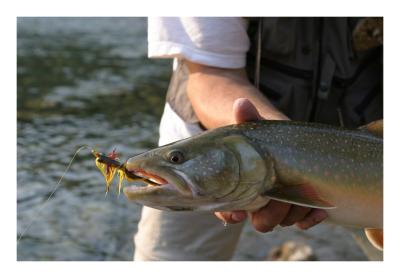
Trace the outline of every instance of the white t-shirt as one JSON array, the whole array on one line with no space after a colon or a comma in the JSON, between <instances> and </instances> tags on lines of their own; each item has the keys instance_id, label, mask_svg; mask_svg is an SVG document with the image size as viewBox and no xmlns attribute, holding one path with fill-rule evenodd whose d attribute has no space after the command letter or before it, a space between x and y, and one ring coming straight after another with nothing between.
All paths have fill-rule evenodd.
<instances>
[{"instance_id":1,"label":"white t-shirt","mask_svg":"<svg viewBox=\"0 0 400 278\"><path fill-rule=\"evenodd\" d=\"M246 61L246 54L249 48L250 43L247 33L247 20L239 17L150 17L148 20L148 58L175 58L175 63L177 58L184 58L190 61L210 66L225 68L241 68L245 67ZM159 145L162 145L189 137L202 132L199 126L195 124L188 124L181 119L172 109L167 102L160 124L160 136Z\"/></svg>"},{"instance_id":2,"label":"white t-shirt","mask_svg":"<svg viewBox=\"0 0 400 278\"><path fill-rule=\"evenodd\" d=\"M150 17L148 20L148 56L151 58L176 58L183 57L191 61L206 65L227 68L242 68L245 66L246 54L249 48L250 43L247 33L247 20L239 17Z\"/></svg>"}]
</instances>

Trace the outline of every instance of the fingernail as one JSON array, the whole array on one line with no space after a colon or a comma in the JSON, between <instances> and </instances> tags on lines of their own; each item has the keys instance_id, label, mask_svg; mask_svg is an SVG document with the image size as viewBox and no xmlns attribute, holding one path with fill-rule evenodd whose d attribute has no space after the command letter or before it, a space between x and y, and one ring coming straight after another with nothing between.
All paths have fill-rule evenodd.
<instances>
[{"instance_id":1,"label":"fingernail","mask_svg":"<svg viewBox=\"0 0 400 278\"><path fill-rule=\"evenodd\" d=\"M242 213L233 213L231 217L233 221L238 222L243 221L246 217L246 215Z\"/></svg>"},{"instance_id":2,"label":"fingernail","mask_svg":"<svg viewBox=\"0 0 400 278\"><path fill-rule=\"evenodd\" d=\"M324 217L318 216L317 216L313 218L313 224L317 224L324 220Z\"/></svg>"},{"instance_id":3,"label":"fingernail","mask_svg":"<svg viewBox=\"0 0 400 278\"><path fill-rule=\"evenodd\" d=\"M307 230L309 227L309 226L302 223L297 223L297 225L296 225L299 229L303 230Z\"/></svg>"},{"instance_id":4,"label":"fingernail","mask_svg":"<svg viewBox=\"0 0 400 278\"><path fill-rule=\"evenodd\" d=\"M314 223L317 224L321 222L326 218L326 214L324 213L318 213L318 215L317 213L313 219Z\"/></svg>"}]
</instances>

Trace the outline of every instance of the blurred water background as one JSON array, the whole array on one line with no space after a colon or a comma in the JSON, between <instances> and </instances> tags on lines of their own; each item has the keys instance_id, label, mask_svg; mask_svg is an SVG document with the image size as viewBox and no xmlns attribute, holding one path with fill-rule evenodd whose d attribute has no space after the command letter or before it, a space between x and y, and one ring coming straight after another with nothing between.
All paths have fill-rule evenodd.
<instances>
[{"instance_id":1,"label":"blurred water background","mask_svg":"<svg viewBox=\"0 0 400 278\"><path fill-rule=\"evenodd\" d=\"M62 182L60 187L41 212L37 214L39 208L47 198L63 173L70 159L79 146L87 144L105 152L116 148L123 159L156 146L158 138L158 123L163 109L164 99L171 71L171 60L151 60L147 58L146 18L17 18L17 225L18 234L22 232L33 218L35 222L17 245L17 260L132 260L134 248L132 238L137 229L141 206L127 202L123 195L117 196L114 189L104 198L104 180L94 164L94 160L86 149L80 153ZM279 229L266 235L254 231L249 225L245 226L234 260L263 260L270 248L291 239L311 245L319 260L366 260L365 256L343 228L327 224L322 224L305 233L294 228Z\"/></svg>"}]
</instances>

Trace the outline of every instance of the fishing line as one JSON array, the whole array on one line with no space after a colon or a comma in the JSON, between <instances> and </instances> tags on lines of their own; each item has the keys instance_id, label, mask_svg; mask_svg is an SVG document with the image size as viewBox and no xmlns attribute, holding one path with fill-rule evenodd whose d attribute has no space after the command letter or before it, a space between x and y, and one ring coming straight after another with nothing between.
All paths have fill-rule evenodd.
<instances>
[{"instance_id":1,"label":"fishing line","mask_svg":"<svg viewBox=\"0 0 400 278\"><path fill-rule=\"evenodd\" d=\"M74 154L67 167L52 191L48 197L42 205L41 205L31 221L22 232L19 237L17 241L17 245L19 243L22 238L25 234L35 222L37 219L37 218L43 209L50 199L58 189L65 175L68 171L77 154L82 150L89 147L88 145L84 145L77 149L77 150Z\"/></svg>"}]
</instances>

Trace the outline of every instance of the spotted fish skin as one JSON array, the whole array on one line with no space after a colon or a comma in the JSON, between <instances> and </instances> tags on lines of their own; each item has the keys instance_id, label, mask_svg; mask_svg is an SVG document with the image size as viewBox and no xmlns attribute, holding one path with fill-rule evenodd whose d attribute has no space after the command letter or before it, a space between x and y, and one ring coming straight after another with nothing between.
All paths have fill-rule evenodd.
<instances>
[{"instance_id":1,"label":"spotted fish skin","mask_svg":"<svg viewBox=\"0 0 400 278\"><path fill-rule=\"evenodd\" d=\"M127 187L124 192L128 198L148 206L166 210L201 210L212 211L235 210L254 210L263 206L271 199L309 207L325 209L330 219L340 224L358 227L380 229L383 225L383 138L371 133L366 129L349 129L319 124L288 121L256 121L223 127L205 132L199 135L160 147L129 159L126 164L127 171L139 169L158 175L166 180L169 184L148 188ZM171 160L173 153L179 153L180 161Z\"/></svg>"},{"instance_id":2,"label":"spotted fish skin","mask_svg":"<svg viewBox=\"0 0 400 278\"><path fill-rule=\"evenodd\" d=\"M370 133L366 130L342 128L313 123L287 122L255 122L242 125L237 127L248 139L264 153L273 158L276 175L276 183L281 187L294 187L299 186L306 190L311 189L312 193L328 204L327 213L332 220L342 224L364 227L382 228L383 224L383 138ZM294 203L284 196L278 200ZM307 206L324 208L324 206L313 206L309 204Z\"/></svg>"}]
</instances>

